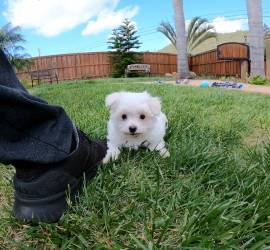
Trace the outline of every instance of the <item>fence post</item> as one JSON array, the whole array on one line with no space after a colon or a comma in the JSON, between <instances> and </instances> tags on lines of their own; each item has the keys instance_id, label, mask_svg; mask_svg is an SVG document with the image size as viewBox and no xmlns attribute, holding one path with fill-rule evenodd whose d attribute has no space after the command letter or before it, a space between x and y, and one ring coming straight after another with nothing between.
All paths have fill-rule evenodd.
<instances>
[{"instance_id":1,"label":"fence post","mask_svg":"<svg viewBox=\"0 0 270 250\"><path fill-rule=\"evenodd\" d=\"M249 81L248 80L249 72L248 73L249 69L249 62L246 60L242 60L241 63L241 80L245 82Z\"/></svg>"},{"instance_id":2,"label":"fence post","mask_svg":"<svg viewBox=\"0 0 270 250\"><path fill-rule=\"evenodd\" d=\"M266 78L269 79L270 79L270 35L268 36L267 36L265 40L266 44Z\"/></svg>"}]
</instances>

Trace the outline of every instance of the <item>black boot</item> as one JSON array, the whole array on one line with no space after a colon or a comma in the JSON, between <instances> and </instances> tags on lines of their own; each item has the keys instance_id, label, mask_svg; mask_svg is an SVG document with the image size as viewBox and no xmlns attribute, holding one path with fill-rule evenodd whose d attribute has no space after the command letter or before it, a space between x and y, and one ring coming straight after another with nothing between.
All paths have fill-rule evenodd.
<instances>
[{"instance_id":1,"label":"black boot","mask_svg":"<svg viewBox=\"0 0 270 250\"><path fill-rule=\"evenodd\" d=\"M85 179L88 180L95 176L98 164L104 157L107 149L105 141L90 141L83 132L78 131L79 141L77 149L64 160L56 163L43 165L32 165L25 162L19 162L15 163L16 173L13 180L15 192L14 196L15 200L13 211L15 217L26 222L42 222L53 223L58 221L66 209L67 207L67 197L70 197L73 202L83 184Z\"/></svg>"}]
</instances>

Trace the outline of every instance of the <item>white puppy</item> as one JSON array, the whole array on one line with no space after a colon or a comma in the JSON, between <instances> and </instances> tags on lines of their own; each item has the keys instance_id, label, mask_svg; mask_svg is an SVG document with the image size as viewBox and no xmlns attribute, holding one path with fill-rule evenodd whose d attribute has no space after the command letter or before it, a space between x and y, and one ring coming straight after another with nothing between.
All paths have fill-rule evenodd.
<instances>
[{"instance_id":1,"label":"white puppy","mask_svg":"<svg viewBox=\"0 0 270 250\"><path fill-rule=\"evenodd\" d=\"M147 92L138 93L128 92L116 92L106 96L106 106L110 108L110 118L108 124L108 148L107 153L102 163L107 163L111 160L109 159L116 160L120 153L120 149L123 147L132 148L136 150L141 146L148 147L151 151L155 150L159 151L160 155L164 157L169 157L170 155L165 146L164 138L166 131L167 123L167 119L164 113L161 112L161 104L159 98L150 96Z\"/></svg>"}]
</instances>

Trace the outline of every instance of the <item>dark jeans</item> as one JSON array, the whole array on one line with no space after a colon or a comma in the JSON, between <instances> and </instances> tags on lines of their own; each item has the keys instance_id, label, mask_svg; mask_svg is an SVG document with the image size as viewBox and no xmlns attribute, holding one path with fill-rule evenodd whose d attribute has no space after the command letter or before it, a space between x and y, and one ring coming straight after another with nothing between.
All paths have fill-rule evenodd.
<instances>
[{"instance_id":1,"label":"dark jeans","mask_svg":"<svg viewBox=\"0 0 270 250\"><path fill-rule=\"evenodd\" d=\"M11 164L22 161L23 162L39 163L43 164L56 162L62 160L67 157L76 142L77 134L77 130L65 112L62 107L50 105L45 101L37 97L30 95L17 78L3 51L0 49L0 162L6 164Z\"/></svg>"}]
</instances>

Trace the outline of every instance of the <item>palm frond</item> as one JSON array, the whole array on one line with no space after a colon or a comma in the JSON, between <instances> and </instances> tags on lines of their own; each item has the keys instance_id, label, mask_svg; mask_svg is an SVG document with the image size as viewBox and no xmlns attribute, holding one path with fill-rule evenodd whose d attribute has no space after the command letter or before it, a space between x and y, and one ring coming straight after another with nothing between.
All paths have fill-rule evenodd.
<instances>
[{"instance_id":1,"label":"palm frond","mask_svg":"<svg viewBox=\"0 0 270 250\"><path fill-rule=\"evenodd\" d=\"M21 31L20 27L14 27L9 23L0 28L0 47L4 52L7 56L12 65L17 69L20 69L26 65L27 65L28 59L24 59L29 56L28 54L24 53L25 49L22 45L25 41L24 37L21 33Z\"/></svg>"},{"instance_id":2,"label":"palm frond","mask_svg":"<svg viewBox=\"0 0 270 250\"><path fill-rule=\"evenodd\" d=\"M213 26L209 24L207 19L203 18L200 18L196 17L196 22L193 22L193 26L189 29L191 30L189 36L188 35L189 38L187 42L188 46L187 45L189 53L190 52L195 49L198 45L208 39L212 38L216 36L216 33ZM204 35L208 33L212 34L209 37ZM205 37L205 39L201 39L201 37Z\"/></svg>"},{"instance_id":3,"label":"palm frond","mask_svg":"<svg viewBox=\"0 0 270 250\"><path fill-rule=\"evenodd\" d=\"M196 48L200 44L208 39L212 38L216 38L217 36L217 35L213 27L214 26L209 25L205 25L196 30L198 31L192 35L192 39L189 41L188 42L188 49L190 52Z\"/></svg>"},{"instance_id":4,"label":"palm frond","mask_svg":"<svg viewBox=\"0 0 270 250\"><path fill-rule=\"evenodd\" d=\"M191 21L188 27L187 32L187 52L190 53L200 44L205 41L212 38L216 38L218 36L217 35L213 26L209 24L207 19L198 17L194 17ZM175 47L176 47L176 35L175 28L168 22L162 21L157 29L158 32L160 32L166 36Z\"/></svg>"},{"instance_id":5,"label":"palm frond","mask_svg":"<svg viewBox=\"0 0 270 250\"><path fill-rule=\"evenodd\" d=\"M217 36L215 32L205 32L207 33L203 33L199 36L198 37L190 47L188 52L191 54L192 51L199 45L205 41L209 39L215 38L216 40Z\"/></svg>"},{"instance_id":6,"label":"palm frond","mask_svg":"<svg viewBox=\"0 0 270 250\"><path fill-rule=\"evenodd\" d=\"M160 32L166 36L175 47L176 47L176 33L174 27L168 22L162 21L157 29L158 32Z\"/></svg>"},{"instance_id":7,"label":"palm frond","mask_svg":"<svg viewBox=\"0 0 270 250\"><path fill-rule=\"evenodd\" d=\"M200 18L201 17L194 17L191 21L188 27L187 36L187 41L190 41L192 37L191 37L194 32L194 28L196 28L196 24Z\"/></svg>"}]
</instances>

